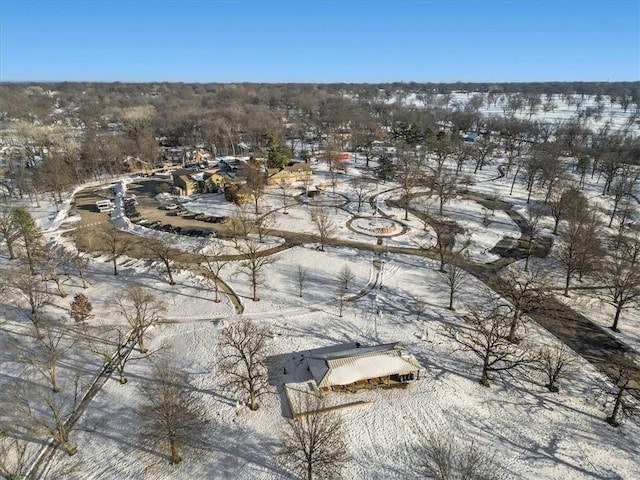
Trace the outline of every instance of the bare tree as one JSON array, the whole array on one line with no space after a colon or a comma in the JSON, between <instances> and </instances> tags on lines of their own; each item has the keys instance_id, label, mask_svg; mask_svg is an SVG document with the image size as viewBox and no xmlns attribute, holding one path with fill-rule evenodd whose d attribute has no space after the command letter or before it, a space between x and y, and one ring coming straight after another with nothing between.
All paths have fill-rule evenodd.
<instances>
[{"instance_id":1,"label":"bare tree","mask_svg":"<svg viewBox=\"0 0 640 480\"><path fill-rule=\"evenodd\" d=\"M544 386L551 392L558 392L559 390L557 383L560 380L568 377L574 373L577 366L577 358L571 349L561 342L552 347L548 346L543 346L539 351L537 363L539 369L545 376L548 383Z\"/></svg>"},{"instance_id":2,"label":"bare tree","mask_svg":"<svg viewBox=\"0 0 640 480\"><path fill-rule=\"evenodd\" d=\"M405 220L408 220L408 213L413 191L419 185L424 183L424 179L420 169L420 163L417 156L409 152L403 150L398 153L396 163L395 178L400 186L401 195L400 202L405 212Z\"/></svg>"},{"instance_id":3,"label":"bare tree","mask_svg":"<svg viewBox=\"0 0 640 480\"><path fill-rule=\"evenodd\" d=\"M16 258L13 246L15 241L18 239L18 233L14 219L14 208L11 203L3 199L0 204L0 236L7 247L10 260L12 260Z\"/></svg>"},{"instance_id":4,"label":"bare tree","mask_svg":"<svg viewBox=\"0 0 640 480\"><path fill-rule=\"evenodd\" d=\"M439 271L445 273L444 267L450 257L460 256L469 246L471 242L470 236L466 236L464 242L456 247L456 234L458 230L458 226L454 223L446 221L441 217L432 220L431 225L436 235L436 242L435 247L438 252L440 260L440 266Z\"/></svg>"},{"instance_id":5,"label":"bare tree","mask_svg":"<svg viewBox=\"0 0 640 480\"><path fill-rule=\"evenodd\" d=\"M434 200L431 196L427 195L421 195L416 198L417 206L419 207L422 214L419 217L423 225L423 230L427 231L430 225L431 215L434 205L433 206Z\"/></svg>"},{"instance_id":6,"label":"bare tree","mask_svg":"<svg viewBox=\"0 0 640 480\"><path fill-rule=\"evenodd\" d=\"M474 175L478 169L482 170L483 167L495 148L497 146L491 141L483 138L474 143L474 150L472 156L475 160ZM509 164L506 169L509 170L511 165Z\"/></svg>"},{"instance_id":7,"label":"bare tree","mask_svg":"<svg viewBox=\"0 0 640 480\"><path fill-rule=\"evenodd\" d=\"M254 160L252 160L240 171L240 178L245 181L245 185L248 192L252 195L254 206L254 212L256 216L259 212L259 206L260 200L264 194L265 191L266 177L265 173L261 164Z\"/></svg>"},{"instance_id":8,"label":"bare tree","mask_svg":"<svg viewBox=\"0 0 640 480\"><path fill-rule=\"evenodd\" d=\"M353 193L356 195L358 207L357 208L357 212L360 213L362 206L365 202L368 195L369 195L373 192L370 188L370 182L366 180L361 177L356 177L351 180L351 185Z\"/></svg>"},{"instance_id":9,"label":"bare tree","mask_svg":"<svg viewBox=\"0 0 640 480\"><path fill-rule=\"evenodd\" d=\"M58 382L57 372L58 362L72 347L74 343L74 339L69 328L59 322L55 322L51 319L47 319L42 330L43 334L37 338L37 347L29 352L24 352L23 356L26 361L45 378L50 385L53 392L57 394L60 390Z\"/></svg>"},{"instance_id":10,"label":"bare tree","mask_svg":"<svg viewBox=\"0 0 640 480\"><path fill-rule=\"evenodd\" d=\"M453 155L455 158L456 167L455 172L456 176L460 174L464 165L472 156L472 151L469 146L464 144L466 142L455 143L454 148Z\"/></svg>"},{"instance_id":11,"label":"bare tree","mask_svg":"<svg viewBox=\"0 0 640 480\"><path fill-rule=\"evenodd\" d=\"M253 293L252 301L256 302L260 300L258 292L258 286L263 284L265 277L265 267L276 262L277 257L269 255L262 251L262 245L260 242L248 237L244 238L235 238L235 244L236 248L243 257L238 263L238 270L245 275L250 281Z\"/></svg>"},{"instance_id":12,"label":"bare tree","mask_svg":"<svg viewBox=\"0 0 640 480\"><path fill-rule=\"evenodd\" d=\"M87 268L91 260L91 256L89 252L81 250L76 248L72 251L65 251L66 264L76 269L79 277L82 283L82 288L87 289L89 286L85 274Z\"/></svg>"},{"instance_id":13,"label":"bare tree","mask_svg":"<svg viewBox=\"0 0 640 480\"><path fill-rule=\"evenodd\" d=\"M559 159L561 151L555 144L550 144L548 143L546 148L543 151L539 152L539 162L540 168L539 183L545 190L545 203L549 200L552 194L562 182L565 174L565 164Z\"/></svg>"},{"instance_id":14,"label":"bare tree","mask_svg":"<svg viewBox=\"0 0 640 480\"><path fill-rule=\"evenodd\" d=\"M287 208L288 190L289 185L286 179L282 178L278 183L278 187L280 191L282 198L282 204L283 214L288 214Z\"/></svg>"},{"instance_id":15,"label":"bare tree","mask_svg":"<svg viewBox=\"0 0 640 480\"><path fill-rule=\"evenodd\" d=\"M68 295L64 288L63 281L59 273L61 269L65 264L66 258L62 247L53 247L49 245L42 246L36 257L36 264L44 281L53 281L60 296L64 298Z\"/></svg>"},{"instance_id":16,"label":"bare tree","mask_svg":"<svg viewBox=\"0 0 640 480\"><path fill-rule=\"evenodd\" d=\"M599 217L596 212L590 212L586 217L582 230L583 236L579 242L577 267L578 281L582 282L584 275L591 274L598 271L602 263L604 252L603 246L601 240L601 226Z\"/></svg>"},{"instance_id":17,"label":"bare tree","mask_svg":"<svg viewBox=\"0 0 640 480\"><path fill-rule=\"evenodd\" d=\"M320 398L309 395L305 395L304 407L305 411L300 417L289 421L282 435L282 444L279 454L280 461L296 475L307 480L319 479L335 479L340 478L342 469L349 460L343 436L341 418L335 414L325 412Z\"/></svg>"},{"instance_id":18,"label":"bare tree","mask_svg":"<svg viewBox=\"0 0 640 480\"><path fill-rule=\"evenodd\" d=\"M341 285L343 285L345 291L348 291L350 283L355 279L355 275L349 266L345 264L340 270L338 278Z\"/></svg>"},{"instance_id":19,"label":"bare tree","mask_svg":"<svg viewBox=\"0 0 640 480\"><path fill-rule=\"evenodd\" d=\"M535 359L527 349L509 342L508 337L511 321L507 314L497 306L488 313L483 313L476 310L463 318L465 326L456 328L451 326L446 329L447 335L458 343L463 349L471 352L482 361L482 370L480 382L483 386L490 387L490 373L508 371L531 363Z\"/></svg>"},{"instance_id":20,"label":"bare tree","mask_svg":"<svg viewBox=\"0 0 640 480\"><path fill-rule=\"evenodd\" d=\"M118 373L120 384L126 384L128 380L125 375L125 369L127 364L133 358L129 355L132 348L132 336L131 332L127 332L121 327L115 327L99 325L84 330L85 334L83 342L91 352L97 356L102 361L104 365L112 364ZM149 352L144 356L135 358L148 358Z\"/></svg>"},{"instance_id":21,"label":"bare tree","mask_svg":"<svg viewBox=\"0 0 640 480\"><path fill-rule=\"evenodd\" d=\"M56 211L59 211L59 207L62 202L62 192L74 184L73 173L67 162L74 162L77 151L73 151L75 147L80 147L76 142L66 139L66 147L61 143L49 148L49 153L43 156L41 161L36 168L36 182L41 190L50 193L56 207ZM72 148L67 152L63 151L70 147Z\"/></svg>"},{"instance_id":22,"label":"bare tree","mask_svg":"<svg viewBox=\"0 0 640 480\"><path fill-rule=\"evenodd\" d=\"M556 235L558 230L559 222L564 219L569 218L575 218L587 210L588 206L587 199L581 191L574 187L565 188L561 193L556 192L552 193L547 203L554 221L554 225L553 234Z\"/></svg>"},{"instance_id":23,"label":"bare tree","mask_svg":"<svg viewBox=\"0 0 640 480\"><path fill-rule=\"evenodd\" d=\"M638 180L638 173L632 173L630 167L624 167L619 177L616 178L612 183L610 191L613 196L613 207L608 226L610 229L617 213L622 199L632 194L635 186Z\"/></svg>"},{"instance_id":24,"label":"bare tree","mask_svg":"<svg viewBox=\"0 0 640 480\"><path fill-rule=\"evenodd\" d=\"M499 480L507 478L497 460L495 455L481 449L472 441L466 444L461 444L454 439L453 435L443 432L430 432L426 437L422 439L416 450L417 462L419 470L427 478L435 480Z\"/></svg>"},{"instance_id":25,"label":"bare tree","mask_svg":"<svg viewBox=\"0 0 640 480\"><path fill-rule=\"evenodd\" d=\"M125 237L117 228L110 224L106 224L98 230L97 235L99 241L102 247L106 252L109 261L113 262L113 267L114 275L118 276L117 263L118 259L130 252L133 246L131 240Z\"/></svg>"},{"instance_id":26,"label":"bare tree","mask_svg":"<svg viewBox=\"0 0 640 480\"><path fill-rule=\"evenodd\" d=\"M564 295L568 296L571 279L578 274L582 274L586 270L587 270L599 253L599 243L597 233L597 217L592 213L586 213L573 216L567 220L567 224L560 230L560 234L562 241L556 252L557 257L564 267L565 271L565 282Z\"/></svg>"},{"instance_id":27,"label":"bare tree","mask_svg":"<svg viewBox=\"0 0 640 480\"><path fill-rule=\"evenodd\" d=\"M624 232L628 226L628 221L638 215L638 210L635 205L635 199L631 196L626 196L622 200L618 210L617 216L618 222L616 235L619 237L624 236Z\"/></svg>"},{"instance_id":28,"label":"bare tree","mask_svg":"<svg viewBox=\"0 0 640 480\"><path fill-rule=\"evenodd\" d=\"M302 265L298 264L296 271L296 277L298 289L299 296L302 297L303 295L303 290L307 282L307 274L308 272L306 267Z\"/></svg>"},{"instance_id":29,"label":"bare tree","mask_svg":"<svg viewBox=\"0 0 640 480\"><path fill-rule=\"evenodd\" d=\"M201 264L206 271L213 277L214 288L215 292L215 303L220 303L220 293L219 281L221 272L223 269L229 262L223 255L221 244L216 243L213 247L213 252L209 255L202 254L201 257L204 260Z\"/></svg>"},{"instance_id":30,"label":"bare tree","mask_svg":"<svg viewBox=\"0 0 640 480\"><path fill-rule=\"evenodd\" d=\"M168 277L170 285L175 285L175 281L174 281L172 265L178 253L171 245L161 241L153 241L145 243L145 247L153 259L159 259L165 267Z\"/></svg>"},{"instance_id":31,"label":"bare tree","mask_svg":"<svg viewBox=\"0 0 640 480\"><path fill-rule=\"evenodd\" d=\"M305 193L308 194L309 190L309 189L313 184L314 179L313 178L313 174L309 172L309 173L304 174L304 175L301 180L303 184L305 189Z\"/></svg>"},{"instance_id":32,"label":"bare tree","mask_svg":"<svg viewBox=\"0 0 640 480\"><path fill-rule=\"evenodd\" d=\"M339 282L336 288L335 293L335 299L337 303L339 312L339 317L343 317L344 303L345 305L347 291L344 282Z\"/></svg>"},{"instance_id":33,"label":"bare tree","mask_svg":"<svg viewBox=\"0 0 640 480\"><path fill-rule=\"evenodd\" d=\"M206 421L206 412L201 398L189 384L184 374L165 364L156 364L153 369L151 378L139 387L144 400L139 410L142 419L142 425L140 429L141 442L150 442L154 447L159 447L169 455L169 464L174 465L180 463L185 453L203 448L206 441L205 431Z\"/></svg>"},{"instance_id":34,"label":"bare tree","mask_svg":"<svg viewBox=\"0 0 640 480\"><path fill-rule=\"evenodd\" d=\"M617 355L608 367L607 371L614 384L613 388L607 386L603 386L600 393L604 398L604 407L613 404L611 414L605 419L609 424L615 427L620 425L619 418L620 414L629 417L637 415L640 411L640 402L633 396L640 392L637 381L640 374L640 369L628 355Z\"/></svg>"},{"instance_id":35,"label":"bare tree","mask_svg":"<svg viewBox=\"0 0 640 480\"><path fill-rule=\"evenodd\" d=\"M40 331L42 314L41 309L50 299L50 295L48 291L47 284L42 282L33 274L27 265L23 271L19 270L13 271L9 280L10 288L20 294L28 302L30 309L27 315L29 319L32 323L35 329L36 337L40 337L41 333Z\"/></svg>"},{"instance_id":36,"label":"bare tree","mask_svg":"<svg viewBox=\"0 0 640 480\"><path fill-rule=\"evenodd\" d=\"M508 337L508 340L513 343L517 343L517 331L521 323L521 316L523 312L539 306L544 300L548 289L548 279L541 270L534 270L527 272L520 273L515 270L511 269L505 272L506 288L501 291L502 297L510 303L505 306L511 310L511 320Z\"/></svg>"},{"instance_id":37,"label":"bare tree","mask_svg":"<svg viewBox=\"0 0 640 480\"><path fill-rule=\"evenodd\" d=\"M455 258L447 265L443 275L449 289L449 300L448 309L454 311L454 300L455 294L461 290L465 286L466 274L464 270L459 265L459 260Z\"/></svg>"},{"instance_id":38,"label":"bare tree","mask_svg":"<svg viewBox=\"0 0 640 480\"><path fill-rule=\"evenodd\" d=\"M438 212L440 216L442 216L444 207L456 193L457 189L457 179L455 175L447 172L442 172L439 176L435 177L435 176L430 179L429 185L431 189L436 195L438 199Z\"/></svg>"},{"instance_id":39,"label":"bare tree","mask_svg":"<svg viewBox=\"0 0 640 480\"><path fill-rule=\"evenodd\" d=\"M28 441L19 437L12 433L0 430L0 477L9 480L18 480L26 478L30 458L28 454Z\"/></svg>"},{"instance_id":40,"label":"bare tree","mask_svg":"<svg viewBox=\"0 0 640 480\"><path fill-rule=\"evenodd\" d=\"M544 215L544 212L541 208L529 205L528 210L527 226L525 231L526 235L526 252L524 270L528 271L530 257L532 253L534 243L539 237L542 229L540 222Z\"/></svg>"},{"instance_id":41,"label":"bare tree","mask_svg":"<svg viewBox=\"0 0 640 480\"><path fill-rule=\"evenodd\" d=\"M51 392L45 393L31 390L27 392L19 391L14 393L11 404L14 416L14 424L17 430L22 432L40 437L51 438L56 444L60 446L71 456L77 454L77 447L71 440L71 424L68 420L69 416L74 412L80 401L80 388L78 379L76 376L74 392L72 398L61 395L52 396Z\"/></svg>"},{"instance_id":42,"label":"bare tree","mask_svg":"<svg viewBox=\"0 0 640 480\"><path fill-rule=\"evenodd\" d=\"M320 239L320 250L323 251L328 239L335 231L335 224L331 216L329 209L319 205L312 205L310 208L310 219L316 226Z\"/></svg>"},{"instance_id":43,"label":"bare tree","mask_svg":"<svg viewBox=\"0 0 640 480\"><path fill-rule=\"evenodd\" d=\"M114 302L116 309L126 320L132 329L132 334L136 339L140 352L145 353L149 352L144 345L144 334L149 327L161 321L164 313L166 312L166 305L151 292L138 285L134 285L125 289L114 298Z\"/></svg>"},{"instance_id":44,"label":"bare tree","mask_svg":"<svg viewBox=\"0 0 640 480\"><path fill-rule=\"evenodd\" d=\"M422 299L416 297L411 305L411 309L416 315L416 321L420 320L422 314L426 311L428 307L428 303Z\"/></svg>"},{"instance_id":45,"label":"bare tree","mask_svg":"<svg viewBox=\"0 0 640 480\"><path fill-rule=\"evenodd\" d=\"M257 233L258 237L260 243L263 243L266 237L271 234L273 225L275 221L274 214L271 212L260 216L253 222L255 226L255 232Z\"/></svg>"},{"instance_id":46,"label":"bare tree","mask_svg":"<svg viewBox=\"0 0 640 480\"><path fill-rule=\"evenodd\" d=\"M640 238L623 238L616 249L612 253L611 258L607 259L599 270L598 277L603 284L603 289L600 295L601 300L615 307L615 314L611 329L618 332L618 325L622 311L640 303Z\"/></svg>"},{"instance_id":47,"label":"bare tree","mask_svg":"<svg viewBox=\"0 0 640 480\"><path fill-rule=\"evenodd\" d=\"M266 356L268 349L268 343L272 335L270 328L258 324L245 317L240 319L224 327L219 331L218 338L219 358L218 365L220 370L225 377L225 386L230 390L242 395L246 395L250 410L258 410L258 398L270 392L266 363Z\"/></svg>"},{"instance_id":48,"label":"bare tree","mask_svg":"<svg viewBox=\"0 0 640 480\"><path fill-rule=\"evenodd\" d=\"M238 210L234 211L228 224L230 234L237 243L237 239L245 239L249 237L253 230L255 216L248 211L245 206L241 206Z\"/></svg>"}]
</instances>

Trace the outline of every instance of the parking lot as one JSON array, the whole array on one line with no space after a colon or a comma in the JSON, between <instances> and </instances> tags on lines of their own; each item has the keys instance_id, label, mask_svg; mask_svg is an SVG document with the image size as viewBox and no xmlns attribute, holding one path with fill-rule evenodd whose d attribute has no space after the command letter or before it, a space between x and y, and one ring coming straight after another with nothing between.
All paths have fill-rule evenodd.
<instances>
[{"instance_id":1,"label":"parking lot","mask_svg":"<svg viewBox=\"0 0 640 480\"><path fill-rule=\"evenodd\" d=\"M207 237L214 236L219 232L223 234L228 230L227 224L228 218L224 216L215 216L207 215L197 212L190 212L178 204L172 204L162 203L155 199L157 186L164 181L151 178L142 178L137 181L128 185L127 194L124 200L125 208L125 213L132 222L153 229L195 237ZM105 201L113 198L110 189L88 189L77 194L75 208L82 218L80 226L93 228L108 221L110 213L100 212L96 203Z\"/></svg>"}]
</instances>

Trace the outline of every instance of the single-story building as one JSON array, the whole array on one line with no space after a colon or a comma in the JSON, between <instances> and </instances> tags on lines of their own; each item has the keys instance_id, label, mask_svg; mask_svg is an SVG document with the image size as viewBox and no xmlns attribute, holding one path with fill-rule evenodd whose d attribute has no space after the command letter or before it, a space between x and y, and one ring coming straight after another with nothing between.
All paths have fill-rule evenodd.
<instances>
[{"instance_id":1,"label":"single-story building","mask_svg":"<svg viewBox=\"0 0 640 480\"><path fill-rule=\"evenodd\" d=\"M292 163L294 164L279 168L267 169L267 185L277 185L283 183L290 184L307 179L313 176L313 172L309 163Z\"/></svg>"},{"instance_id":2,"label":"single-story building","mask_svg":"<svg viewBox=\"0 0 640 480\"><path fill-rule=\"evenodd\" d=\"M401 342L370 346L363 346L358 343L314 350L305 355L308 367L317 386L318 390L322 393L332 391L348 390L352 391L362 387L388 386L393 384L406 383L418 379L423 368L415 358Z\"/></svg>"}]
</instances>

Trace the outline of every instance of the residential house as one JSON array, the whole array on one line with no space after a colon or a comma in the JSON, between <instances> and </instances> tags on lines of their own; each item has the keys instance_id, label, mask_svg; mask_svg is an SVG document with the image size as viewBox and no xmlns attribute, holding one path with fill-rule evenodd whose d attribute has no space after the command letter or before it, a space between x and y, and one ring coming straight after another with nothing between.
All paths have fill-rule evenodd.
<instances>
[{"instance_id":1,"label":"residential house","mask_svg":"<svg viewBox=\"0 0 640 480\"><path fill-rule=\"evenodd\" d=\"M299 181L304 181L313 177L313 172L309 163L295 163L281 168L267 169L267 185L278 185L284 182L289 185Z\"/></svg>"},{"instance_id":2,"label":"residential house","mask_svg":"<svg viewBox=\"0 0 640 480\"><path fill-rule=\"evenodd\" d=\"M180 169L172 172L173 185L180 193L180 195L188 196L197 191L198 183L193 177L191 173L185 170Z\"/></svg>"}]
</instances>

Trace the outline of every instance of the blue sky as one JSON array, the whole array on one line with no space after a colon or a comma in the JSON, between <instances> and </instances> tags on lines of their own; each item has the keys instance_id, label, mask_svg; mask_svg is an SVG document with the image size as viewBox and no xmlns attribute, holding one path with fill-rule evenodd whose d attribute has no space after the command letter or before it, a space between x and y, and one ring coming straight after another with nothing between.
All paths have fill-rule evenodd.
<instances>
[{"instance_id":1,"label":"blue sky","mask_svg":"<svg viewBox=\"0 0 640 480\"><path fill-rule=\"evenodd\" d=\"M62 1L0 0L0 81L111 81L136 82L159 81L203 82L423 82L590 81L640 80L640 0L434 1L421 0L377 1L334 0L260 1L178 1L92 0Z\"/></svg>"}]
</instances>

